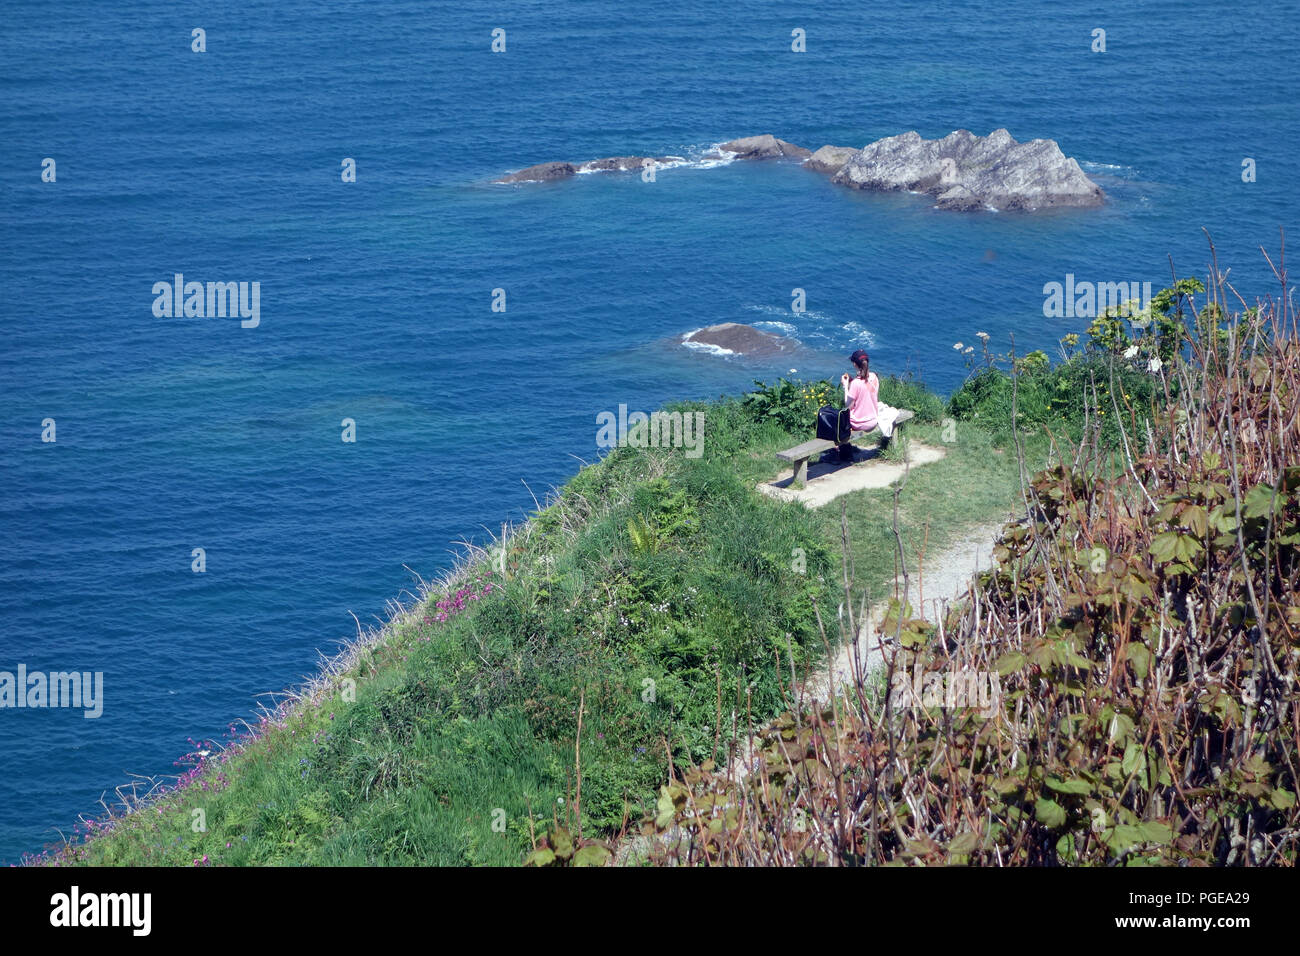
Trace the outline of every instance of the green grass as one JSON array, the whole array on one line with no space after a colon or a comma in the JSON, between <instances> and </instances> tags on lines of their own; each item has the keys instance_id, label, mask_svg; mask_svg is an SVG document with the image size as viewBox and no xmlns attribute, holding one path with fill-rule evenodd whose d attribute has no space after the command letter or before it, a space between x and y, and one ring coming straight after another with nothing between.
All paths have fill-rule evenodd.
<instances>
[{"instance_id":1,"label":"green grass","mask_svg":"<svg viewBox=\"0 0 1300 956\"><path fill-rule=\"evenodd\" d=\"M753 485L779 471L775 452L807 437L781 423L805 419L734 399L681 408L706 412L705 449L698 460L670 450L622 448L575 476L552 503L511 536L498 574L494 554L464 570L408 613L228 760L212 761L190 786L122 818L107 832L62 854L61 862L104 864L381 864L516 865L531 845L531 835L575 814L575 744L581 708L581 827L585 836L605 836L649 807L668 767L726 755L734 713L761 722L783 708L779 654L806 669L823 653L815 616L833 617L840 598L840 503L815 511L758 495ZM974 424L941 422L942 403L916 383L891 381L881 398L919 411L908 429L914 439L946 449L946 458L910 472L900 498L901 533L912 570L920 547L933 554L972 526L1002 517L1018 501L1015 456ZM856 579L880 597L894 577L893 491L882 488L845 497ZM434 602L467 588L477 597L443 621ZM791 402L807 402L798 388L784 390ZM345 695L344 677L355 681L355 700Z\"/></svg>"},{"instance_id":2,"label":"green grass","mask_svg":"<svg viewBox=\"0 0 1300 956\"><path fill-rule=\"evenodd\" d=\"M934 556L979 526L1006 520L1020 503L1018 469L1014 450L1000 445L986 431L965 423L951 423L947 426L914 422L904 427L913 441L944 450L943 459L909 470L899 496L899 532L909 575L916 576L919 559ZM856 579L868 587L872 601L891 595L898 548L893 531L894 487L856 492L841 499L850 531L850 542ZM838 500L821 510L827 536L840 535L840 509ZM1047 443L1036 438L1026 448L1027 462L1040 468L1046 461Z\"/></svg>"}]
</instances>

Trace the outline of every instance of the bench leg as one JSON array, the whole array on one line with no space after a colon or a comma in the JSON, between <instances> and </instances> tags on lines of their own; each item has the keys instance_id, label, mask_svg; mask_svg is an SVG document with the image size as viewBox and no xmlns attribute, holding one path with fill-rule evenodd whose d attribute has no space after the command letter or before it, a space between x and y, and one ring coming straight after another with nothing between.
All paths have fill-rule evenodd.
<instances>
[{"instance_id":1,"label":"bench leg","mask_svg":"<svg viewBox=\"0 0 1300 956\"><path fill-rule=\"evenodd\" d=\"M806 486L807 480L808 463L809 459L806 457L798 460L795 464L793 484L797 487L801 488Z\"/></svg>"},{"instance_id":2,"label":"bench leg","mask_svg":"<svg viewBox=\"0 0 1300 956\"><path fill-rule=\"evenodd\" d=\"M900 424L896 424L892 431L891 438L881 438L880 447L882 451L901 439L903 426Z\"/></svg>"}]
</instances>

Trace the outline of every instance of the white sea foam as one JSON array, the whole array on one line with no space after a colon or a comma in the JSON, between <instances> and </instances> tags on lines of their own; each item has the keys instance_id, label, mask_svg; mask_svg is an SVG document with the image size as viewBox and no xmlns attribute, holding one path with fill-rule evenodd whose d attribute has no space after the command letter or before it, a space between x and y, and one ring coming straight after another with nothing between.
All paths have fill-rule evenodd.
<instances>
[{"instance_id":1,"label":"white sea foam","mask_svg":"<svg viewBox=\"0 0 1300 956\"><path fill-rule=\"evenodd\" d=\"M739 154L734 152L722 150L719 142L704 147L694 146L687 150L693 154L693 158L686 164L694 168L706 169L729 165L734 162Z\"/></svg>"},{"instance_id":2,"label":"white sea foam","mask_svg":"<svg viewBox=\"0 0 1300 956\"><path fill-rule=\"evenodd\" d=\"M702 158L688 164L690 167L698 169L710 169L730 165L735 159L734 154L727 158Z\"/></svg>"},{"instance_id":3,"label":"white sea foam","mask_svg":"<svg viewBox=\"0 0 1300 956\"><path fill-rule=\"evenodd\" d=\"M739 354L734 351L707 342L689 341L689 337L704 329L704 327L700 327L683 334L681 344L685 347L717 356L725 356Z\"/></svg>"},{"instance_id":4,"label":"white sea foam","mask_svg":"<svg viewBox=\"0 0 1300 956\"><path fill-rule=\"evenodd\" d=\"M761 320L753 323L755 328L767 328L774 329L782 333L793 337L797 330L796 326L787 322L772 320Z\"/></svg>"},{"instance_id":5,"label":"white sea foam","mask_svg":"<svg viewBox=\"0 0 1300 956\"><path fill-rule=\"evenodd\" d=\"M771 321L783 321L792 320L802 322L832 322L836 321L835 317L827 313L816 310L807 310L801 313L793 313L789 307L779 307L767 304L751 304L743 307L748 311L757 312L761 314L774 317Z\"/></svg>"},{"instance_id":6,"label":"white sea foam","mask_svg":"<svg viewBox=\"0 0 1300 956\"><path fill-rule=\"evenodd\" d=\"M1126 165L1095 162L1077 159L1076 161L1082 170L1126 179L1138 179L1138 172L1136 168Z\"/></svg>"},{"instance_id":7,"label":"white sea foam","mask_svg":"<svg viewBox=\"0 0 1300 956\"><path fill-rule=\"evenodd\" d=\"M675 168L691 165L691 161L685 157L671 156L669 162L658 163L656 167L660 170Z\"/></svg>"},{"instance_id":8,"label":"white sea foam","mask_svg":"<svg viewBox=\"0 0 1300 956\"><path fill-rule=\"evenodd\" d=\"M717 356L726 356L738 354L736 352L710 343L684 340L682 343L685 347Z\"/></svg>"},{"instance_id":9,"label":"white sea foam","mask_svg":"<svg viewBox=\"0 0 1300 956\"><path fill-rule=\"evenodd\" d=\"M639 173L642 167L596 168L587 168L587 163L576 165L576 175L585 175L612 172L628 172ZM674 155L669 157L667 162L656 162L655 167L657 171L674 168L690 164L689 160L684 157ZM592 160L587 162L596 162Z\"/></svg>"},{"instance_id":10,"label":"white sea foam","mask_svg":"<svg viewBox=\"0 0 1300 956\"><path fill-rule=\"evenodd\" d=\"M858 322L850 320L850 321L841 325L841 328L846 334L852 342L868 347L875 347L876 343L873 333L866 329Z\"/></svg>"}]
</instances>

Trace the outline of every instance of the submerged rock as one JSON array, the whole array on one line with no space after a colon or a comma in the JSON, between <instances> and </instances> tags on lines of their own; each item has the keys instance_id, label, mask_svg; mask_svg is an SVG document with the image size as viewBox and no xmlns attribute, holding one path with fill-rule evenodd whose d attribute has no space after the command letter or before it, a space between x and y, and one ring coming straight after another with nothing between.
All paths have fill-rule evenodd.
<instances>
[{"instance_id":1,"label":"submerged rock","mask_svg":"<svg viewBox=\"0 0 1300 956\"><path fill-rule=\"evenodd\" d=\"M648 164L653 163L660 165L681 162L684 157L672 156L646 157L638 156L619 156L597 159L576 164L556 161L533 165L515 173L506 175L493 182L502 183L539 182L567 178L576 174L603 171L639 171Z\"/></svg>"},{"instance_id":2,"label":"submerged rock","mask_svg":"<svg viewBox=\"0 0 1300 956\"><path fill-rule=\"evenodd\" d=\"M966 210L992 207L999 210L1097 206L1104 202L1103 191L1084 174L1074 159L1064 156L1056 141L1039 139L1019 144L1006 129L998 129L984 138L960 129L939 140L924 140L915 130L871 143L848 160L834 176L832 181L856 188L887 191L910 190L935 196L939 208Z\"/></svg>"},{"instance_id":3,"label":"submerged rock","mask_svg":"<svg viewBox=\"0 0 1300 956\"><path fill-rule=\"evenodd\" d=\"M825 145L813 153L805 163L808 168L818 172L833 174L839 171L847 161L860 152L857 148Z\"/></svg>"},{"instance_id":4,"label":"submerged rock","mask_svg":"<svg viewBox=\"0 0 1300 956\"><path fill-rule=\"evenodd\" d=\"M509 183L547 181L564 178L575 175L577 171L575 165L565 162L547 162L528 167L515 173L504 176L495 182L502 183Z\"/></svg>"},{"instance_id":5,"label":"submerged rock","mask_svg":"<svg viewBox=\"0 0 1300 956\"><path fill-rule=\"evenodd\" d=\"M718 149L737 154L736 159L750 160L754 159L785 158L807 159L812 153L807 149L779 139L769 134L764 134L732 140L721 145Z\"/></svg>"},{"instance_id":6,"label":"submerged rock","mask_svg":"<svg viewBox=\"0 0 1300 956\"><path fill-rule=\"evenodd\" d=\"M700 345L706 345L743 355L771 355L791 350L797 345L795 341L781 336L765 332L745 324L728 322L700 329L686 336L683 341Z\"/></svg>"},{"instance_id":7,"label":"submerged rock","mask_svg":"<svg viewBox=\"0 0 1300 956\"><path fill-rule=\"evenodd\" d=\"M604 158L585 162L578 166L578 172L609 171L638 171L648 164L653 162L658 165L663 165L682 161L682 157L665 156L655 157L626 156Z\"/></svg>"}]
</instances>

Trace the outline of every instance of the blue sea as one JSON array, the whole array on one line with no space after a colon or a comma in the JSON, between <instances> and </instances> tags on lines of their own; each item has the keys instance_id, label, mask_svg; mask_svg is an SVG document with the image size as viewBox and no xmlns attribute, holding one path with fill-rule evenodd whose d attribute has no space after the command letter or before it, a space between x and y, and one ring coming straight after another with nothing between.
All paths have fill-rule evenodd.
<instances>
[{"instance_id":1,"label":"blue sea","mask_svg":"<svg viewBox=\"0 0 1300 956\"><path fill-rule=\"evenodd\" d=\"M523 518L545 494L597 457L595 414L740 391L783 375L838 376L853 348L867 347L879 373L912 373L946 394L969 372L954 343L987 331L995 348L1048 349L1087 321L1043 318L1043 284L1057 280L1152 281L1207 271L1210 233L1231 282L1248 300L1280 290L1258 247L1277 255L1280 229L1300 238L1297 3L763 3L464 2L8 3L0 23L0 303L5 335L0 353L0 670L103 672L102 717L71 709L0 709L0 860L11 862L58 839L135 775L179 773L175 759L305 676L391 600L449 567L464 542ZM714 143L767 131L805 147L855 146L912 129L927 137L1004 127L1019 139L1054 138L1108 194L1104 208L1027 214L937 212L925 196L859 194L790 163L698 162ZM259 321L154 315L154 283L190 280L259 283ZM492 185L493 177L537 162L674 153L698 160L655 177L595 173L552 184ZM683 348L685 332L732 320L797 338L798 352L759 361ZM805 290L806 312L792 312L793 289ZM792 31L804 30L807 52L792 52ZM343 182L343 160L355 160L356 182Z\"/></svg>"}]
</instances>

